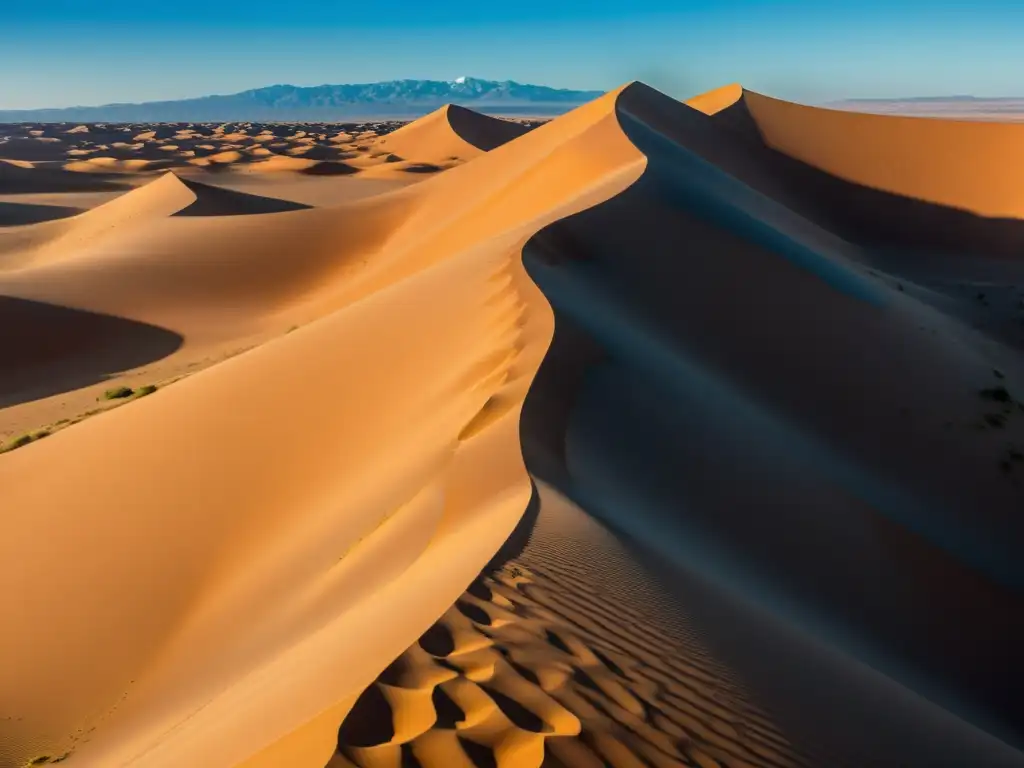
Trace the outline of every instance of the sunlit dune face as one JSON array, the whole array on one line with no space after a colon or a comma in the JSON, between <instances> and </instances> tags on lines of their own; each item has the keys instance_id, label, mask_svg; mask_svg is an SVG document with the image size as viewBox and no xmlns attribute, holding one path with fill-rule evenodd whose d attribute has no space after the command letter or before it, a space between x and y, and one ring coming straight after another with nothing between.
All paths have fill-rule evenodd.
<instances>
[{"instance_id":1,"label":"sunlit dune face","mask_svg":"<svg viewBox=\"0 0 1024 768\"><path fill-rule=\"evenodd\" d=\"M541 768L1021 765L1020 655L1024 486L1024 212L1019 210L1018 127L919 120L808 108L727 86L681 102L634 82L550 121L497 119L451 104L412 122L23 125L0 127L0 592L7 596L0 642L0 765L289 768Z\"/></svg>"}]
</instances>

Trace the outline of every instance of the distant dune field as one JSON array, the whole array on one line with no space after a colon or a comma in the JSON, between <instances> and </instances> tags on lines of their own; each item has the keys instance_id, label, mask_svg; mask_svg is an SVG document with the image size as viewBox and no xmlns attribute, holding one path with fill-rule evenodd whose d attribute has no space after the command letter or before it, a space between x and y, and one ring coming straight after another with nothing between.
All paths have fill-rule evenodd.
<instances>
[{"instance_id":1,"label":"distant dune field","mask_svg":"<svg viewBox=\"0 0 1024 768\"><path fill-rule=\"evenodd\" d=\"M683 103L633 82L550 121L495 119L452 104L411 123L4 125L0 139L0 589L6 597L0 653L0 766L331 768L559 768L1023 766L1024 560L1024 209L1017 189L1024 125L860 113L792 104L730 85Z\"/></svg>"}]
</instances>

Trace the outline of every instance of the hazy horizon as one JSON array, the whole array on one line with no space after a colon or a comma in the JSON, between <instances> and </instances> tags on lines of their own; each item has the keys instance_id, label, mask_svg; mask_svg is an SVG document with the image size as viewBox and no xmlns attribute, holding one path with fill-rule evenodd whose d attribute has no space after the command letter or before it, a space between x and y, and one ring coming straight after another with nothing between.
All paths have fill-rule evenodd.
<instances>
[{"instance_id":1,"label":"hazy horizon","mask_svg":"<svg viewBox=\"0 0 1024 768\"><path fill-rule=\"evenodd\" d=\"M894 6L872 1L824 8L807 0L729 0L725 2L640 0L630 3L525 0L514 7L463 4L445 0L425 6L408 0L393 0L386 8L352 7L316 0L292 11L268 0L249 0L245 14L225 18L184 16L176 6L158 3L131 7L81 0L56 0L47 4L25 4L6 9L0 40L2 109L30 109L175 100L213 94L230 94L280 83L302 86L412 79L449 80L465 75L579 90L607 90L638 79L681 99L732 81L784 99L816 103L856 98L897 98L967 94L983 97L1013 96L1020 88L1014 73L1024 61L1017 34L1024 26L1024 7L1002 0L980 0L968 8L950 8L915 0Z\"/></svg>"},{"instance_id":2,"label":"hazy horizon","mask_svg":"<svg viewBox=\"0 0 1024 768\"><path fill-rule=\"evenodd\" d=\"M950 93L946 94L925 96L913 95L888 96L884 97L862 96L825 100L818 102L822 105L861 102L870 102L959 101L1019 101L1024 100L1024 96L1009 95L993 96L979 96L971 94ZM277 82L229 93L197 93L179 100L229 96L248 91L277 87L313 88L340 85L370 85L394 81L377 80L357 83L327 82L310 85L299 85L295 83ZM180 99L147 99L141 102L109 102L93 104L72 104L55 107L29 108L30 112L36 109L61 109L92 108L167 101L176 101ZM454 82L465 78L478 79L473 74L445 80L438 80L431 78L396 78L395 80ZM525 116L542 116L542 112L531 112L531 110L543 109L540 105L533 107L523 107L518 109ZM565 87L546 83L524 83L517 81L524 85L545 86L561 90ZM16 111L24 108L8 108L0 104L0 111ZM602 91L611 89L565 89L569 90L589 90ZM496 78L497 81L506 81L512 78ZM509 108L510 113L518 113L516 108ZM381 115L382 119L390 119L385 115ZM551 114L561 114L557 111Z\"/></svg>"}]
</instances>

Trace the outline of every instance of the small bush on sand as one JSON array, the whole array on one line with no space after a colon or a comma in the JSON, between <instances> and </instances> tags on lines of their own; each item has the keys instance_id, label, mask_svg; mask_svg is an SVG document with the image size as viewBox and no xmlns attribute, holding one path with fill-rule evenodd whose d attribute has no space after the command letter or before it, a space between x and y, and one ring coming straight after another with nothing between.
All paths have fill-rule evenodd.
<instances>
[{"instance_id":1,"label":"small bush on sand","mask_svg":"<svg viewBox=\"0 0 1024 768\"><path fill-rule=\"evenodd\" d=\"M17 449L37 440L43 439L51 434L50 429L45 429L28 434L24 434L3 445L0 445L0 453L5 453Z\"/></svg>"},{"instance_id":2,"label":"small bush on sand","mask_svg":"<svg viewBox=\"0 0 1024 768\"><path fill-rule=\"evenodd\" d=\"M109 400L131 397L135 392L130 387L122 386L107 390L104 394L104 399Z\"/></svg>"},{"instance_id":3,"label":"small bush on sand","mask_svg":"<svg viewBox=\"0 0 1024 768\"><path fill-rule=\"evenodd\" d=\"M1008 391L1005 387L999 386L998 387L982 389L979 393L982 398L996 402L1009 403L1012 399Z\"/></svg>"},{"instance_id":4,"label":"small bush on sand","mask_svg":"<svg viewBox=\"0 0 1024 768\"><path fill-rule=\"evenodd\" d=\"M153 393L157 391L157 386L153 385L146 385L135 390L135 397L143 397Z\"/></svg>"},{"instance_id":5,"label":"small bush on sand","mask_svg":"<svg viewBox=\"0 0 1024 768\"><path fill-rule=\"evenodd\" d=\"M0 453L11 451L24 446L32 442L33 438L30 434L25 434L13 439L4 445L0 446Z\"/></svg>"},{"instance_id":6,"label":"small bush on sand","mask_svg":"<svg viewBox=\"0 0 1024 768\"><path fill-rule=\"evenodd\" d=\"M1006 423L1006 417L1002 414L991 413L983 415L984 420L987 425L994 428L1003 428Z\"/></svg>"},{"instance_id":7,"label":"small bush on sand","mask_svg":"<svg viewBox=\"0 0 1024 768\"><path fill-rule=\"evenodd\" d=\"M33 758L25 764L25 768L33 768L34 766L38 766L62 762L68 758L71 752L69 752L57 757L46 755Z\"/></svg>"}]
</instances>

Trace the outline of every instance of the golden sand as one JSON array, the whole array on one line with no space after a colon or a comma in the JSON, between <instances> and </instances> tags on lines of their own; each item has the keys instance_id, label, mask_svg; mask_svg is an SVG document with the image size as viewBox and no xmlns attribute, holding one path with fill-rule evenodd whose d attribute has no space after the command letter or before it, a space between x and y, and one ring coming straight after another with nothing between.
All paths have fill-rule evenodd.
<instances>
[{"instance_id":1,"label":"golden sand","mask_svg":"<svg viewBox=\"0 0 1024 768\"><path fill-rule=\"evenodd\" d=\"M802 107L727 86L681 104L635 82L535 129L450 106L405 126L12 126L0 155L0 405L0 551L5 628L0 643L0 766L205 767L639 768L934 764L1019 765L1020 754L982 729L958 694L1011 733L1017 724L992 681L1011 669L1020 632L1003 619L1022 606L1011 588L1021 492L1024 407L1011 397L1021 376L1012 259L988 263L984 303L968 279L977 265L964 255L879 264L862 233L885 243L972 243L1006 255L1017 235L979 217L1021 217L1014 166L1022 127L862 115ZM892 658L936 684L929 702ZM827 633L844 621L864 632L857 644Z\"/></svg>"}]
</instances>

